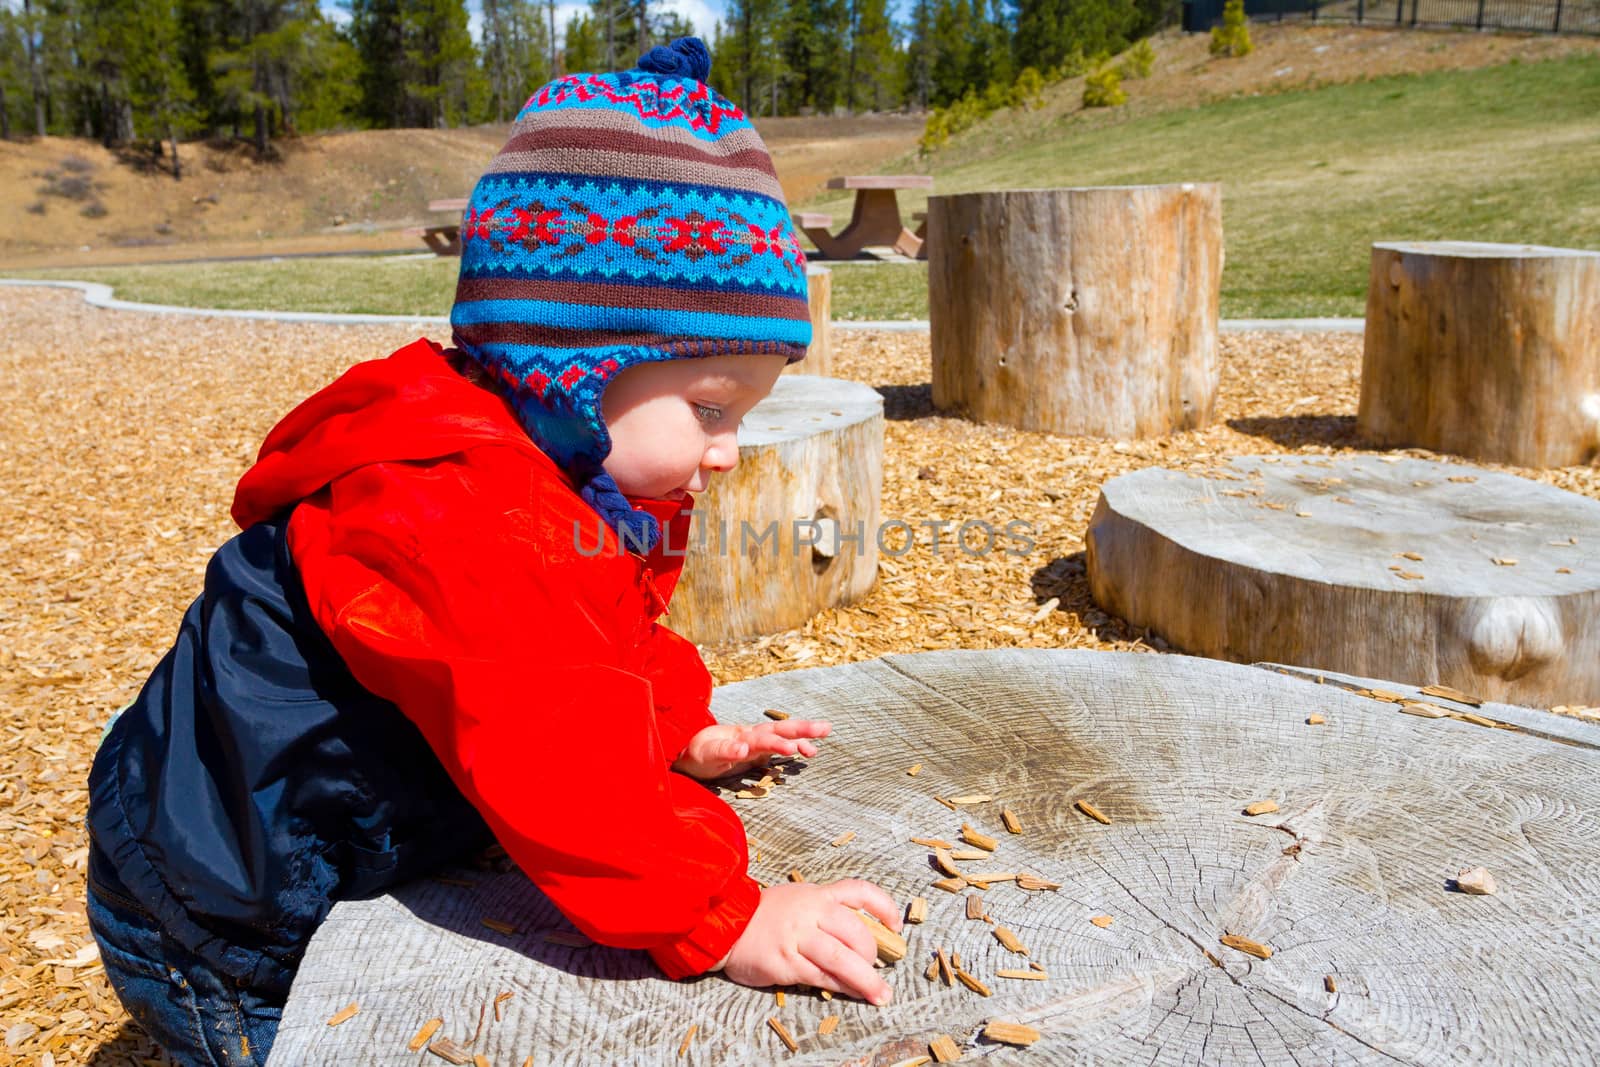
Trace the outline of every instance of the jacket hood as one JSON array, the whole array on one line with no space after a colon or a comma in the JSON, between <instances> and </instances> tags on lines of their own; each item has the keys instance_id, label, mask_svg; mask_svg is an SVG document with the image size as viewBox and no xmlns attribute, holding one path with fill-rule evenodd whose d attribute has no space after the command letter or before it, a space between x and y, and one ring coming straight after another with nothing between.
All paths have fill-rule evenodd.
<instances>
[{"instance_id":1,"label":"jacket hood","mask_svg":"<svg viewBox=\"0 0 1600 1067\"><path fill-rule=\"evenodd\" d=\"M254 465L238 483L231 514L242 530L277 515L345 474L374 462L421 461L452 455L472 446L494 443L525 449L535 460L554 468L554 464L530 441L500 397L465 380L451 366L438 345L423 338L384 359L361 363L303 402L280 421L266 437Z\"/></svg>"}]
</instances>

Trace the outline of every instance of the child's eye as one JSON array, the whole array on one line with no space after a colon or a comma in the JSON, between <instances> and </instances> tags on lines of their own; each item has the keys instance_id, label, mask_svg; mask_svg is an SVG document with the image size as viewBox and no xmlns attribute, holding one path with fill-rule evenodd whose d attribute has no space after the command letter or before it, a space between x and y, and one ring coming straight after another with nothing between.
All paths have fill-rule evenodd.
<instances>
[{"instance_id":1,"label":"child's eye","mask_svg":"<svg viewBox=\"0 0 1600 1067\"><path fill-rule=\"evenodd\" d=\"M695 404L694 407L698 418L706 422L713 422L722 418L723 414L722 410L712 406L701 404Z\"/></svg>"}]
</instances>

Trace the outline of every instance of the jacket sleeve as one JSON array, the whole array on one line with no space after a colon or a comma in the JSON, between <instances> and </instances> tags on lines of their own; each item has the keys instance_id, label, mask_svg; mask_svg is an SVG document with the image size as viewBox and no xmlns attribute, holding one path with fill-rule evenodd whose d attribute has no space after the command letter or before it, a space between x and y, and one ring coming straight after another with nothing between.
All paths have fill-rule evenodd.
<instances>
[{"instance_id":1,"label":"jacket sleeve","mask_svg":"<svg viewBox=\"0 0 1600 1067\"><path fill-rule=\"evenodd\" d=\"M709 709L713 681L696 647L686 639L664 626L653 624L641 650L643 654L642 667L651 683L664 756L669 764L681 755L692 737L701 730L716 723Z\"/></svg>"},{"instance_id":2,"label":"jacket sleeve","mask_svg":"<svg viewBox=\"0 0 1600 1067\"><path fill-rule=\"evenodd\" d=\"M359 683L395 704L417 724L464 795L477 807L513 860L577 927L602 945L648 949L669 976L682 977L709 969L727 954L754 912L760 890L748 876L744 829L730 807L701 785L668 769L679 726L661 729L651 681L622 665L633 658L615 623L628 617L626 599L639 591L596 562L546 559L533 522L507 506L462 464L439 462L427 465L379 464L359 469L295 509L290 545L314 614Z\"/></svg>"}]
</instances>

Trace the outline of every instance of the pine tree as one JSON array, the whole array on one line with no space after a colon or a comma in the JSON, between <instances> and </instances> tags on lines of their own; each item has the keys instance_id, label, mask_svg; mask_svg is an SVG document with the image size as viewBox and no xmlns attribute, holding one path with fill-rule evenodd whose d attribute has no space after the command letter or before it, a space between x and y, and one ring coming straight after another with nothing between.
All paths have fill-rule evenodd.
<instances>
[{"instance_id":1,"label":"pine tree","mask_svg":"<svg viewBox=\"0 0 1600 1067\"><path fill-rule=\"evenodd\" d=\"M855 58L851 81L851 98L853 103L864 104L875 111L886 110L897 104L901 96L900 72L893 26L888 13L887 0L855 0L855 12L852 54Z\"/></svg>"},{"instance_id":2,"label":"pine tree","mask_svg":"<svg viewBox=\"0 0 1600 1067\"><path fill-rule=\"evenodd\" d=\"M934 10L932 0L917 0L912 10L906 54L905 80L908 94L908 102L920 110L928 109L933 95L933 74L936 57L934 35Z\"/></svg>"},{"instance_id":3,"label":"pine tree","mask_svg":"<svg viewBox=\"0 0 1600 1067\"><path fill-rule=\"evenodd\" d=\"M483 25L481 51L489 86L490 115L498 122L504 122L515 116L530 94L550 78L548 33L544 19L544 12L535 0L482 0Z\"/></svg>"},{"instance_id":4,"label":"pine tree","mask_svg":"<svg viewBox=\"0 0 1600 1067\"><path fill-rule=\"evenodd\" d=\"M20 19L16 23L18 31L22 37L28 65L29 85L33 106L35 135L41 137L46 136L49 107L49 91L43 55L44 14L36 0L23 0L23 7Z\"/></svg>"},{"instance_id":5,"label":"pine tree","mask_svg":"<svg viewBox=\"0 0 1600 1067\"><path fill-rule=\"evenodd\" d=\"M146 116L150 132L159 144L162 139L169 142L174 180L181 180L182 170L179 142L180 134L190 134L197 125L194 94L186 79L180 53L181 26L178 5L172 0L147 0L133 8L127 29L133 33L136 44L125 57L131 102L135 111Z\"/></svg>"},{"instance_id":6,"label":"pine tree","mask_svg":"<svg viewBox=\"0 0 1600 1067\"><path fill-rule=\"evenodd\" d=\"M586 73L603 72L604 46L600 29L591 15L572 16L566 27L563 64L567 73Z\"/></svg>"},{"instance_id":7,"label":"pine tree","mask_svg":"<svg viewBox=\"0 0 1600 1067\"><path fill-rule=\"evenodd\" d=\"M403 126L406 81L401 0L350 0L350 21L347 32L355 47L359 58L359 113L369 125L382 128Z\"/></svg>"},{"instance_id":8,"label":"pine tree","mask_svg":"<svg viewBox=\"0 0 1600 1067\"><path fill-rule=\"evenodd\" d=\"M1099 53L1114 54L1126 47L1139 21L1139 14L1133 0L1018 0L1015 42L1017 66L1031 66L1042 71L1055 67L1075 51L1088 55Z\"/></svg>"}]
</instances>

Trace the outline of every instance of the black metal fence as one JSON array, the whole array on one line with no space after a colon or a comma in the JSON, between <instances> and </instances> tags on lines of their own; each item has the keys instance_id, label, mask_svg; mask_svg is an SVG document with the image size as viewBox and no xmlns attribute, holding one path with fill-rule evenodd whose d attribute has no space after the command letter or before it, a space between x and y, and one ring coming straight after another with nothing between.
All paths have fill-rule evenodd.
<instances>
[{"instance_id":1,"label":"black metal fence","mask_svg":"<svg viewBox=\"0 0 1600 1067\"><path fill-rule=\"evenodd\" d=\"M1600 0L1329 0L1245 0L1245 12L1255 21L1292 18L1320 22L1382 26L1482 29L1571 34L1600 35ZM1192 32L1204 31L1221 22L1223 0L1183 0L1183 28Z\"/></svg>"}]
</instances>

